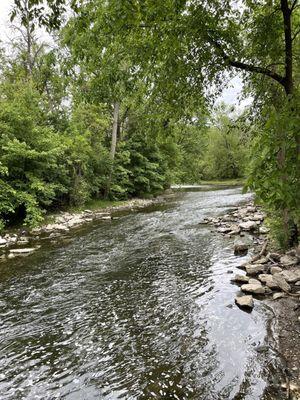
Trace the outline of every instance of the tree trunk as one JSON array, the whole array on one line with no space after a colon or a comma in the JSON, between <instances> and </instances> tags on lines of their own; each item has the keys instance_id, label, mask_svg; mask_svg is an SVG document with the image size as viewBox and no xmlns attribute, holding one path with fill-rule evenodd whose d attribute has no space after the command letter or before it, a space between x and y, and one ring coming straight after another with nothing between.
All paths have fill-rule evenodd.
<instances>
[{"instance_id":1,"label":"tree trunk","mask_svg":"<svg viewBox=\"0 0 300 400\"><path fill-rule=\"evenodd\" d=\"M110 155L112 160L114 160L115 156L117 140L118 127L119 121L120 104L119 102L115 102L114 105L113 124L112 132L111 145Z\"/></svg>"}]
</instances>

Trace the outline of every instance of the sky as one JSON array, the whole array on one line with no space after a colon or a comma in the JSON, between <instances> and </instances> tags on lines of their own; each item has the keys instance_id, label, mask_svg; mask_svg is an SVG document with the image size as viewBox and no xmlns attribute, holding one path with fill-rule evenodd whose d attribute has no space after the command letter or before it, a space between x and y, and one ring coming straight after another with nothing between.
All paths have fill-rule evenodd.
<instances>
[{"instance_id":1,"label":"sky","mask_svg":"<svg viewBox=\"0 0 300 400\"><path fill-rule=\"evenodd\" d=\"M241 77L237 74L229 83L227 88L225 88L220 96L217 101L217 103L223 102L227 104L236 106L237 110L242 110L251 103L251 99L247 98L240 102L239 99L243 86ZM9 22L9 13L11 9L13 4L13 0L0 0L0 38L4 43L8 41L9 37L11 37L11 33L8 28Z\"/></svg>"}]
</instances>

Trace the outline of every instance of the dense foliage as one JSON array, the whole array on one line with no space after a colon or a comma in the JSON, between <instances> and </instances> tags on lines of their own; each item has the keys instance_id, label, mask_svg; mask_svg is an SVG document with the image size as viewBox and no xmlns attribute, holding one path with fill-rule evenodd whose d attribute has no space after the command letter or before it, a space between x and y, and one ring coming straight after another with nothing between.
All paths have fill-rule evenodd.
<instances>
[{"instance_id":1,"label":"dense foliage","mask_svg":"<svg viewBox=\"0 0 300 400\"><path fill-rule=\"evenodd\" d=\"M22 40L13 44L14 50L3 64L1 80L1 182L3 186L0 212L3 218L22 211L27 223L34 223L40 220L44 208L61 204L83 204L91 197L125 198L132 196L156 194L172 182L198 182L202 179L219 179L249 176L247 185L270 210L282 226L286 244L296 242L299 230L299 156L300 144L299 121L299 97L300 17L298 0L243 1L240 8L231 0L198 1L194 0L136 0L131 2L94 0L81 1L49 0L46 9L42 0L16 0L12 19L23 31ZM239 118L227 110L215 111L210 107L226 81L237 69L243 74L245 93L254 97L253 108ZM50 50L35 39L35 32L39 24L58 35L57 51Z\"/></svg>"}]
</instances>

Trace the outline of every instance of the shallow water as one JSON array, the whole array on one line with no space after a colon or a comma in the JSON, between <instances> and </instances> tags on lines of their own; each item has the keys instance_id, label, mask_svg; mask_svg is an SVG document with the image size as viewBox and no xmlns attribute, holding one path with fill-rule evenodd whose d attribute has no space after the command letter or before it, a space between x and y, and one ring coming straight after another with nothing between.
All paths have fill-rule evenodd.
<instances>
[{"instance_id":1,"label":"shallow water","mask_svg":"<svg viewBox=\"0 0 300 400\"><path fill-rule=\"evenodd\" d=\"M281 381L280 363L271 347L261 354L256 348L271 339L268 330L271 312L262 302L256 301L254 311L250 314L242 311L233 304L238 287L230 283L229 269L235 271L237 266L246 259L233 257L233 241L210 231L210 227L199 224L205 216L215 216L249 199L250 195L242 195L239 188L215 190L181 193L167 204L139 212L119 216L111 222L99 222L70 235L69 239L59 244L44 243L41 249L31 256L0 265L0 398L5 400L32 399L66 399L70 400L95 399L217 399L281 399L280 395L272 390L272 383Z\"/></svg>"}]
</instances>

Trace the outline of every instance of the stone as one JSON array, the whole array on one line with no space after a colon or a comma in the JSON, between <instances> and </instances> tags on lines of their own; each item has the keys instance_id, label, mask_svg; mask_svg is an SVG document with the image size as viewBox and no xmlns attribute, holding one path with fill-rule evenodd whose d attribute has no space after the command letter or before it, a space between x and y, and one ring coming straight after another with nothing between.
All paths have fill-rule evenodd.
<instances>
[{"instance_id":1,"label":"stone","mask_svg":"<svg viewBox=\"0 0 300 400\"><path fill-rule=\"evenodd\" d=\"M273 276L274 275L266 274L260 274L258 277L260 281L266 284L266 286L272 289L276 289L279 288L278 284L274 281Z\"/></svg>"},{"instance_id":2,"label":"stone","mask_svg":"<svg viewBox=\"0 0 300 400\"><path fill-rule=\"evenodd\" d=\"M17 249L12 249L10 250L10 254L17 255L19 255L28 254L33 252L37 249L35 248L21 248Z\"/></svg>"},{"instance_id":3,"label":"stone","mask_svg":"<svg viewBox=\"0 0 300 400\"><path fill-rule=\"evenodd\" d=\"M298 261L297 257L289 256L290 255L285 255L281 257L280 258L280 263L285 266L287 267L291 266L295 266L296 265Z\"/></svg>"},{"instance_id":4,"label":"stone","mask_svg":"<svg viewBox=\"0 0 300 400\"><path fill-rule=\"evenodd\" d=\"M219 227L218 229L217 227L217 231L221 233L227 233L231 231L231 227Z\"/></svg>"},{"instance_id":5,"label":"stone","mask_svg":"<svg viewBox=\"0 0 300 400\"><path fill-rule=\"evenodd\" d=\"M258 279L250 278L248 282L250 284L256 284L261 285L261 283Z\"/></svg>"},{"instance_id":6,"label":"stone","mask_svg":"<svg viewBox=\"0 0 300 400\"><path fill-rule=\"evenodd\" d=\"M5 246L7 244L7 240L3 238L0 238L0 246Z\"/></svg>"},{"instance_id":7,"label":"stone","mask_svg":"<svg viewBox=\"0 0 300 400\"><path fill-rule=\"evenodd\" d=\"M264 215L259 213L256 213L250 218L254 221L263 221L264 219Z\"/></svg>"},{"instance_id":8,"label":"stone","mask_svg":"<svg viewBox=\"0 0 300 400\"><path fill-rule=\"evenodd\" d=\"M290 285L289 285L281 274L281 273L279 274L274 274L273 277L274 282L278 285L278 287L284 291L289 292L290 292L291 288Z\"/></svg>"},{"instance_id":9,"label":"stone","mask_svg":"<svg viewBox=\"0 0 300 400\"><path fill-rule=\"evenodd\" d=\"M283 278L289 283L294 283L300 280L300 268L293 268L295 269L284 270L279 274L283 276Z\"/></svg>"},{"instance_id":10,"label":"stone","mask_svg":"<svg viewBox=\"0 0 300 400\"><path fill-rule=\"evenodd\" d=\"M300 286L300 279L299 281L295 283L295 286Z\"/></svg>"},{"instance_id":11,"label":"stone","mask_svg":"<svg viewBox=\"0 0 300 400\"><path fill-rule=\"evenodd\" d=\"M274 275L274 274L282 272L282 268L281 268L277 266L272 266L270 269L271 274Z\"/></svg>"},{"instance_id":12,"label":"stone","mask_svg":"<svg viewBox=\"0 0 300 400\"><path fill-rule=\"evenodd\" d=\"M245 295L243 296L237 296L235 299L236 304L240 307L244 308L248 308L252 309L254 307L254 303L252 295Z\"/></svg>"},{"instance_id":13,"label":"stone","mask_svg":"<svg viewBox=\"0 0 300 400\"><path fill-rule=\"evenodd\" d=\"M262 234L266 234L270 232L270 229L264 226L260 226L262 227L259 227L259 233Z\"/></svg>"},{"instance_id":14,"label":"stone","mask_svg":"<svg viewBox=\"0 0 300 400\"><path fill-rule=\"evenodd\" d=\"M260 264L254 264L252 265L250 264L245 266L247 274L251 275L255 275L260 273L264 273L265 272L265 268L264 265Z\"/></svg>"},{"instance_id":15,"label":"stone","mask_svg":"<svg viewBox=\"0 0 300 400\"><path fill-rule=\"evenodd\" d=\"M247 212L251 213L255 213L256 211L256 207L252 206L247 206L246 211Z\"/></svg>"},{"instance_id":16,"label":"stone","mask_svg":"<svg viewBox=\"0 0 300 400\"><path fill-rule=\"evenodd\" d=\"M245 284L241 286L241 290L248 293L259 294L264 294L265 292L265 291L264 287L260 284Z\"/></svg>"},{"instance_id":17,"label":"stone","mask_svg":"<svg viewBox=\"0 0 300 400\"><path fill-rule=\"evenodd\" d=\"M255 264L266 264L268 261L269 260L265 257L261 257L261 258L255 261Z\"/></svg>"},{"instance_id":18,"label":"stone","mask_svg":"<svg viewBox=\"0 0 300 400\"><path fill-rule=\"evenodd\" d=\"M281 292L277 292L279 293L274 293L273 296L273 300L275 300L285 297L285 293Z\"/></svg>"},{"instance_id":19,"label":"stone","mask_svg":"<svg viewBox=\"0 0 300 400\"><path fill-rule=\"evenodd\" d=\"M234 246L234 254L237 255L246 255L248 251L249 247L249 245L243 242L236 242Z\"/></svg>"},{"instance_id":20,"label":"stone","mask_svg":"<svg viewBox=\"0 0 300 400\"><path fill-rule=\"evenodd\" d=\"M231 279L231 281L239 283L248 283L249 281L249 277L245 275L237 274Z\"/></svg>"},{"instance_id":21,"label":"stone","mask_svg":"<svg viewBox=\"0 0 300 400\"><path fill-rule=\"evenodd\" d=\"M242 229L248 231L255 230L257 227L257 223L255 221L251 221L251 220L249 221L240 223L239 226Z\"/></svg>"}]
</instances>

